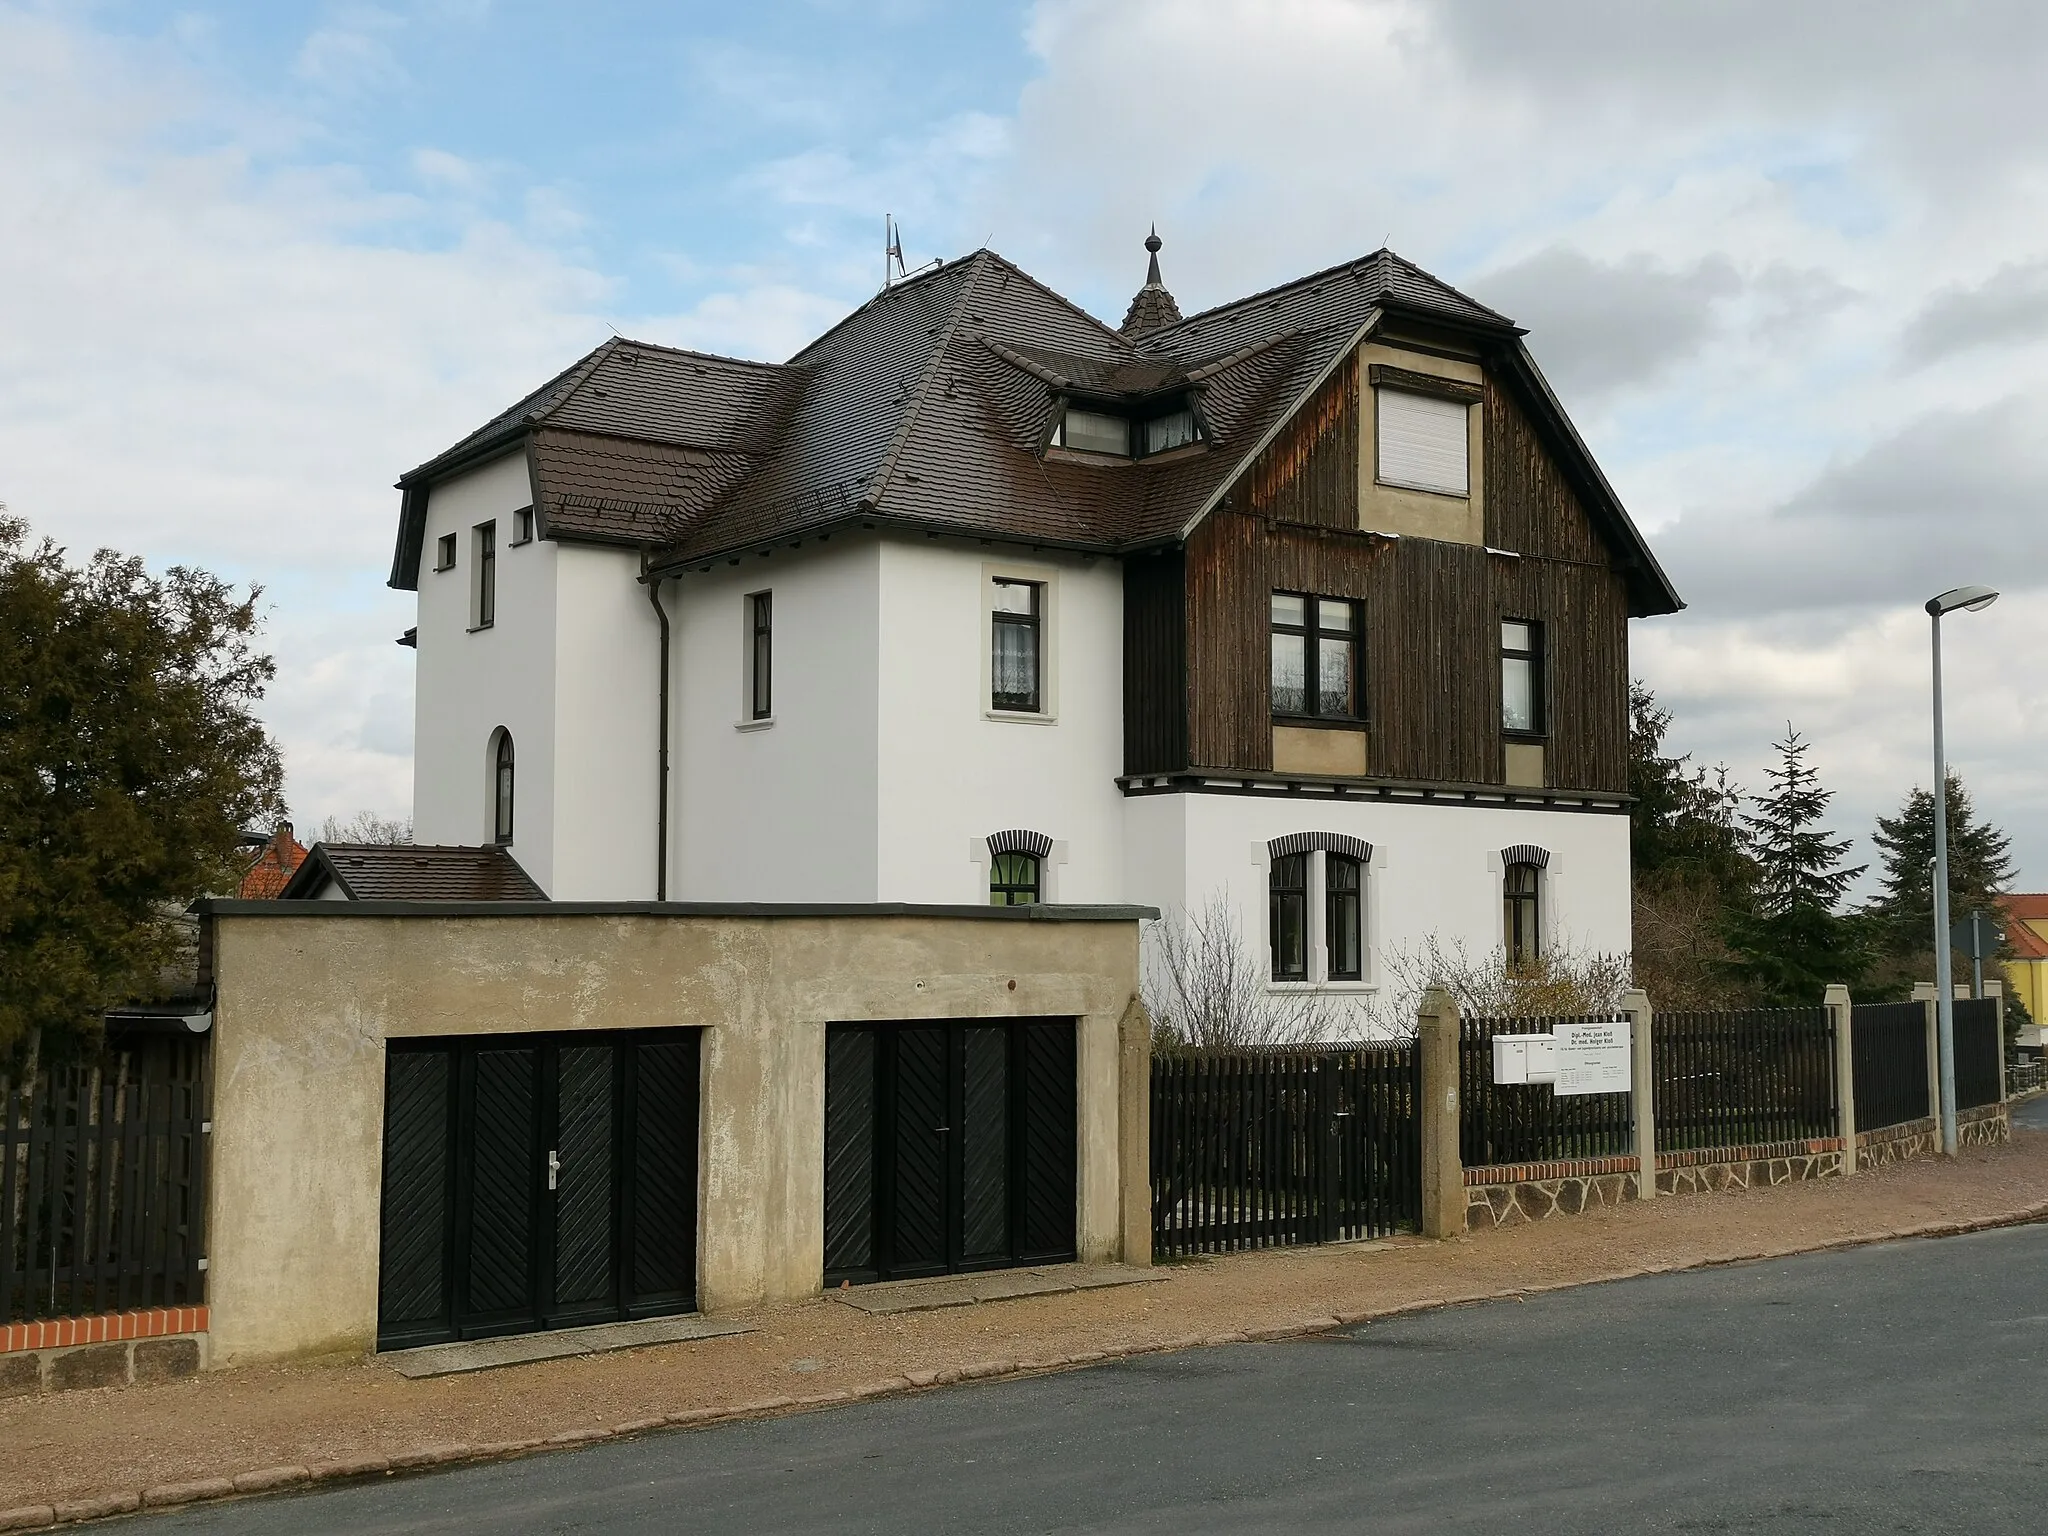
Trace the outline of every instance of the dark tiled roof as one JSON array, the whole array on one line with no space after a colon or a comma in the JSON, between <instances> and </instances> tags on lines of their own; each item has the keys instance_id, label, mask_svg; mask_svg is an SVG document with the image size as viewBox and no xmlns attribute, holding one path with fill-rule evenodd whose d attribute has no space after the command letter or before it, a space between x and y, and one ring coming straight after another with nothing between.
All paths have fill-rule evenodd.
<instances>
[{"instance_id":1,"label":"dark tiled roof","mask_svg":"<svg viewBox=\"0 0 2048 1536\"><path fill-rule=\"evenodd\" d=\"M314 844L298 872L279 895L288 900L314 896L331 880L351 900L490 901L545 901L546 895L505 848L494 846L379 844L333 844L322 842Z\"/></svg>"},{"instance_id":2,"label":"dark tiled roof","mask_svg":"<svg viewBox=\"0 0 2048 1536\"><path fill-rule=\"evenodd\" d=\"M1637 612L1667 611L1679 602L1530 360L1511 321L1386 250L1183 319L1159 280L1155 256L1132 313L1157 298L1131 335L1112 330L991 251L979 251L879 293L783 365L749 363L622 340L611 340L478 433L408 476L393 585L415 586L429 484L505 440L528 444L542 529L550 535L646 545L661 566L684 566L827 530L852 519L1112 552L1178 539L1376 317L1392 314L1473 333L1524 398L1631 573ZM1199 389L1205 444L1155 461L1095 462L1045 450L1060 396L1140 398Z\"/></svg>"}]
</instances>

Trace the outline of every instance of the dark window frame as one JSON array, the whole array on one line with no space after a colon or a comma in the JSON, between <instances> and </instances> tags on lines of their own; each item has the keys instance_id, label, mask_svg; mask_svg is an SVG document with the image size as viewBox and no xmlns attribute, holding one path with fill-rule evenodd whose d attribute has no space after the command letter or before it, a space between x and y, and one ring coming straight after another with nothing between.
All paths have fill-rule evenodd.
<instances>
[{"instance_id":1,"label":"dark window frame","mask_svg":"<svg viewBox=\"0 0 2048 1536\"><path fill-rule=\"evenodd\" d=\"M513 844L515 828L516 754L511 732L503 727L494 732L492 772L493 806L493 841L500 846Z\"/></svg>"},{"instance_id":2,"label":"dark window frame","mask_svg":"<svg viewBox=\"0 0 2048 1536\"><path fill-rule=\"evenodd\" d=\"M474 582L474 603L472 631L494 628L496 591L496 522L492 520L474 526L472 532L477 567Z\"/></svg>"},{"instance_id":3,"label":"dark window frame","mask_svg":"<svg viewBox=\"0 0 2048 1536\"><path fill-rule=\"evenodd\" d=\"M1364 667L1364 602L1355 598L1333 597L1285 589L1273 589L1269 596L1268 615L1269 645L1269 710L1274 719L1291 722L1335 722L1347 725L1367 723ZM1304 657L1304 712L1283 711L1278 707L1273 687L1272 637L1284 634L1302 636ZM1350 653L1352 705L1349 713L1326 713L1322 707L1320 680L1320 658L1324 639L1344 642ZM1285 624L1271 617L1271 599L1277 597L1301 598L1307 605L1302 625ZM1346 604L1351 610L1351 625L1348 631L1322 628L1322 606L1325 602Z\"/></svg>"},{"instance_id":4,"label":"dark window frame","mask_svg":"<svg viewBox=\"0 0 2048 1536\"><path fill-rule=\"evenodd\" d=\"M1308 901L1309 897L1308 853L1296 853L1273 858L1269 870L1269 920L1268 927L1270 979L1277 983L1306 983L1309 979ZM1295 951L1292 955L1283 954L1283 946Z\"/></svg>"},{"instance_id":5,"label":"dark window frame","mask_svg":"<svg viewBox=\"0 0 2048 1536\"><path fill-rule=\"evenodd\" d=\"M1034 905L1043 903L1044 861L1040 856L1025 850L1009 850L992 854L990 862L989 895L990 904L998 906Z\"/></svg>"},{"instance_id":6,"label":"dark window frame","mask_svg":"<svg viewBox=\"0 0 2048 1536\"><path fill-rule=\"evenodd\" d=\"M749 633L748 674L750 719L758 721L772 719L773 637L772 590L749 594L747 599Z\"/></svg>"},{"instance_id":7,"label":"dark window frame","mask_svg":"<svg viewBox=\"0 0 2048 1536\"><path fill-rule=\"evenodd\" d=\"M1363 981L1365 870L1362 860L1347 854L1327 850L1324 855L1325 933L1326 979L1330 981ZM1337 877L1340 870L1349 871L1349 885L1342 885ZM1342 946L1349 944L1348 962L1342 955Z\"/></svg>"},{"instance_id":8,"label":"dark window frame","mask_svg":"<svg viewBox=\"0 0 2048 1536\"><path fill-rule=\"evenodd\" d=\"M454 531L438 537L436 543L436 562L434 568L437 572L454 569L457 562L458 536Z\"/></svg>"},{"instance_id":9,"label":"dark window frame","mask_svg":"<svg viewBox=\"0 0 2048 1536\"><path fill-rule=\"evenodd\" d=\"M1542 621L1510 615L1501 615L1499 625L1517 624L1527 627L1529 639L1528 648L1510 648L1504 634L1499 634L1502 732L1509 739L1532 741L1545 739L1549 733L1548 704L1546 681L1547 664L1545 626ZM1506 717L1507 675L1510 663L1526 662L1529 671L1532 726L1528 728L1508 726Z\"/></svg>"},{"instance_id":10,"label":"dark window frame","mask_svg":"<svg viewBox=\"0 0 2048 1536\"><path fill-rule=\"evenodd\" d=\"M1048 603L1049 582L1021 577L993 575L989 582L990 650L988 681L989 710L995 713L1037 716L1046 714L1046 656L1044 620ZM1032 660L1032 687L1029 693L1005 693L999 691L997 671L1003 651L1000 639L1006 628L1024 632ZM1031 592L1029 613L1009 613L997 607L994 601L995 589L1005 587L1022 587Z\"/></svg>"},{"instance_id":11,"label":"dark window frame","mask_svg":"<svg viewBox=\"0 0 2048 1536\"><path fill-rule=\"evenodd\" d=\"M517 547L532 542L534 537L535 519L534 507L529 506L513 511L513 534L508 547Z\"/></svg>"},{"instance_id":12,"label":"dark window frame","mask_svg":"<svg viewBox=\"0 0 2048 1536\"><path fill-rule=\"evenodd\" d=\"M1052 445L1067 451L1107 458L1133 459L1137 457L1137 434L1132 419L1123 413L1083 402L1073 402L1063 407L1052 438ZM1068 419L1076 414L1120 422L1124 430L1124 446L1121 451L1096 447L1077 447L1069 442Z\"/></svg>"},{"instance_id":13,"label":"dark window frame","mask_svg":"<svg viewBox=\"0 0 2048 1536\"><path fill-rule=\"evenodd\" d=\"M1541 960L1543 951L1541 924L1542 885L1543 871L1537 864L1518 861L1505 865L1503 880L1503 947L1508 966L1513 967L1533 965Z\"/></svg>"}]
</instances>

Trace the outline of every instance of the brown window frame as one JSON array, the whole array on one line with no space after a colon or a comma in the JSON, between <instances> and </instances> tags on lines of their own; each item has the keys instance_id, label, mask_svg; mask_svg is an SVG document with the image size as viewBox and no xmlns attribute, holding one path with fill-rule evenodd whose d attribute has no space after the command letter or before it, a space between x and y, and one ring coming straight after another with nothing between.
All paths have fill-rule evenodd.
<instances>
[{"instance_id":1,"label":"brown window frame","mask_svg":"<svg viewBox=\"0 0 2048 1536\"><path fill-rule=\"evenodd\" d=\"M1499 626L1514 624L1526 627L1529 639L1527 648L1510 648L1504 634L1499 635L1499 659L1502 694L1502 732L1509 739L1532 741L1546 739L1549 733L1546 639L1544 623L1539 620L1503 614L1499 620ZM1528 728L1508 726L1506 711L1507 686L1506 681L1509 664L1518 662L1526 663L1529 670L1532 725Z\"/></svg>"},{"instance_id":2,"label":"brown window frame","mask_svg":"<svg viewBox=\"0 0 2048 1536\"><path fill-rule=\"evenodd\" d=\"M1285 721L1324 721L1359 724L1367 722L1363 632L1364 604L1360 599L1335 597L1286 589L1273 589L1269 599L1269 709L1273 719ZM1273 690L1272 638L1284 634L1303 638L1304 664L1304 712L1283 711L1278 707ZM1320 659L1323 640L1341 641L1349 650L1352 701L1350 713L1329 714L1321 708ZM1271 598L1298 598L1308 604L1303 625L1287 624L1271 617ZM1324 629L1321 624L1323 603L1343 603L1351 610L1351 625L1347 630Z\"/></svg>"}]
</instances>

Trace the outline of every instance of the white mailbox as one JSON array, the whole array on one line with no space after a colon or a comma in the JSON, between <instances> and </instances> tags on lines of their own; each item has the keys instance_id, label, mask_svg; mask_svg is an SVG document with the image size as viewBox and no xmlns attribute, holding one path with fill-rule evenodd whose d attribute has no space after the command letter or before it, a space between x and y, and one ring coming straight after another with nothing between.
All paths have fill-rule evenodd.
<instances>
[{"instance_id":1,"label":"white mailbox","mask_svg":"<svg viewBox=\"0 0 2048 1536\"><path fill-rule=\"evenodd\" d=\"M1497 1035L1493 1038L1493 1081L1497 1084L1551 1084L1559 1096L1631 1091L1632 1081L1631 1025L1626 1019L1588 1023L1567 1023L1551 1034Z\"/></svg>"},{"instance_id":2,"label":"white mailbox","mask_svg":"<svg viewBox=\"0 0 2048 1536\"><path fill-rule=\"evenodd\" d=\"M1556 1037L1551 1034L1498 1035L1493 1038L1494 1082L1498 1084L1525 1084L1554 1082L1556 1075L1555 1055Z\"/></svg>"}]
</instances>

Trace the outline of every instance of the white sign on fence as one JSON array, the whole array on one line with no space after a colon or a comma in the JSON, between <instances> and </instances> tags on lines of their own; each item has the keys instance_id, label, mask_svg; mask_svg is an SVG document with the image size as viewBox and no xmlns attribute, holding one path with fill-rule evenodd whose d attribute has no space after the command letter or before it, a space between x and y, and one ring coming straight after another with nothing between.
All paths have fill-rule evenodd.
<instances>
[{"instance_id":1,"label":"white sign on fence","mask_svg":"<svg viewBox=\"0 0 2048 1536\"><path fill-rule=\"evenodd\" d=\"M1556 1075L1553 1089L1558 1096L1630 1092L1632 1085L1631 1027L1628 1020L1565 1023L1554 1030Z\"/></svg>"},{"instance_id":2,"label":"white sign on fence","mask_svg":"<svg viewBox=\"0 0 2048 1536\"><path fill-rule=\"evenodd\" d=\"M1632 1081L1631 1025L1625 1020L1561 1024L1553 1033L1493 1036L1493 1081L1498 1084L1551 1084L1558 1096L1631 1091Z\"/></svg>"}]
</instances>

